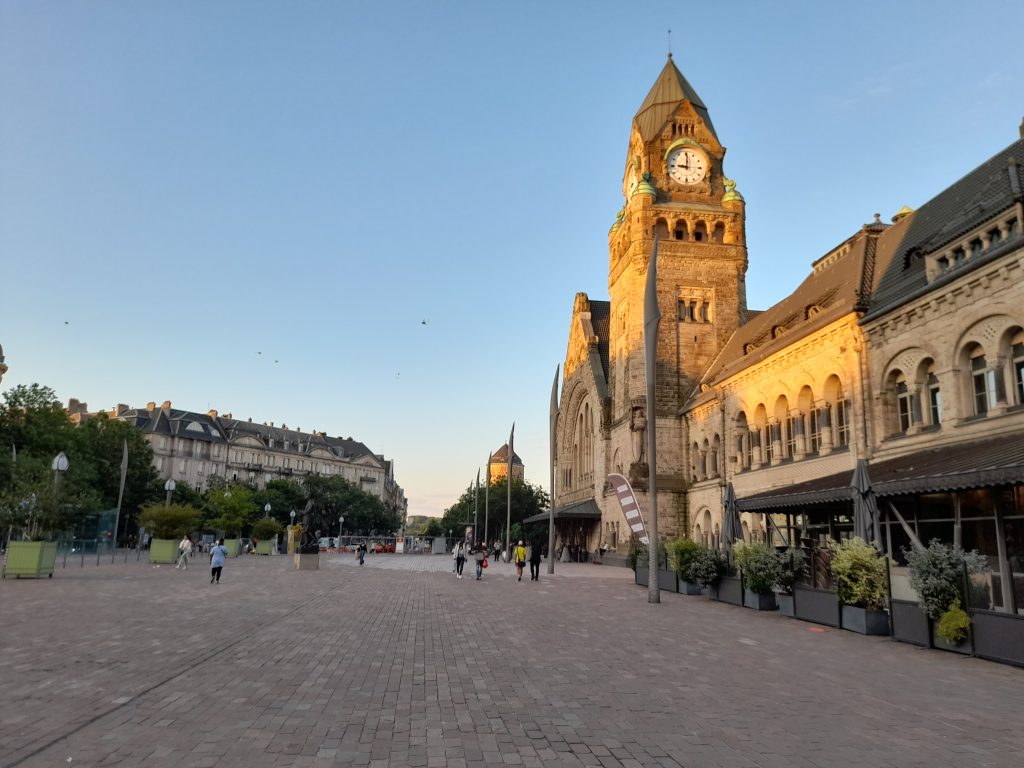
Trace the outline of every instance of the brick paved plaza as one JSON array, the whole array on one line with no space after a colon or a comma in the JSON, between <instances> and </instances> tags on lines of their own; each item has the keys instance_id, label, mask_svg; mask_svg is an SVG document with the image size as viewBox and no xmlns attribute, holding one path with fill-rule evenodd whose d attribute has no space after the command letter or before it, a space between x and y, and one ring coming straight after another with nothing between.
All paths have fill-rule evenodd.
<instances>
[{"instance_id":1,"label":"brick paved plaza","mask_svg":"<svg viewBox=\"0 0 1024 768\"><path fill-rule=\"evenodd\" d=\"M695 598L665 593L662 604L651 607L626 568L558 565L556 576L518 583L507 564L490 568L482 582L455 579L445 556L371 555L361 569L350 556L323 556L320 572L296 572L287 557L229 559L221 585L211 585L202 559L186 572L134 562L58 569L52 580L0 581L0 768L43 766L696 766L801 766L1019 766L1024 764L1024 670L847 633Z\"/></svg>"}]
</instances>

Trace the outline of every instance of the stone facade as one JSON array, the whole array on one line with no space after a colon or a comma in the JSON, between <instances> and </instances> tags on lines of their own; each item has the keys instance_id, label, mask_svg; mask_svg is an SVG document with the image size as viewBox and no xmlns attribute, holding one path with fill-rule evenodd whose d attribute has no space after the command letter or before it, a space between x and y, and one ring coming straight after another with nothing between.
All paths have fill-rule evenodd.
<instances>
[{"instance_id":1,"label":"stone facade","mask_svg":"<svg viewBox=\"0 0 1024 768\"><path fill-rule=\"evenodd\" d=\"M133 424L146 438L153 450L155 467L161 478L182 481L199 490L207 488L211 477L243 482L262 489L272 479L292 479L300 482L309 475L339 476L406 516L407 504L403 489L395 480L393 463L382 456L374 454L363 444L350 438L331 437L320 431L307 432L282 425L256 423L234 419L231 414L220 415L216 410L200 413L174 409L170 400L158 406L152 401L142 410L119 404L105 415ZM86 404L71 400L67 409L73 421L79 422L91 416Z\"/></svg>"},{"instance_id":2,"label":"stone facade","mask_svg":"<svg viewBox=\"0 0 1024 768\"><path fill-rule=\"evenodd\" d=\"M605 479L613 471L629 476L642 510L648 509L643 314L647 267L657 234L659 327L656 368L659 533L665 537L687 535L713 544L719 537L726 483L731 483L741 503L744 536L765 535L769 522L756 500L831 478L833 496L847 502L849 477L860 458L875 463L995 436L1012 438L1024 434L1024 238L1024 201L1021 191L1024 138L915 211L904 208L885 224L879 216L812 263L810 274L794 292L765 312L746 308L744 202L722 168L724 153L705 106L670 59L632 123L623 184L626 200L609 233L609 302L576 294L569 332L556 429L556 513L592 499L601 511L586 537L590 552L601 543L621 553L629 546L628 530Z\"/></svg>"}]
</instances>

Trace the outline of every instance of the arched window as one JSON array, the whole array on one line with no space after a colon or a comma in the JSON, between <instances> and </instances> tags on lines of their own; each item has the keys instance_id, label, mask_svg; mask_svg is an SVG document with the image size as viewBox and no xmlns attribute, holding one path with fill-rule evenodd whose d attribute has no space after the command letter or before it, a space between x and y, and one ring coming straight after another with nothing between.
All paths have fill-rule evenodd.
<instances>
[{"instance_id":1,"label":"arched window","mask_svg":"<svg viewBox=\"0 0 1024 768\"><path fill-rule=\"evenodd\" d=\"M897 431L904 434L908 431L913 424L913 411L912 402L913 396L908 386L905 375L901 372L897 371L894 376L894 387L896 403Z\"/></svg>"},{"instance_id":2,"label":"arched window","mask_svg":"<svg viewBox=\"0 0 1024 768\"><path fill-rule=\"evenodd\" d=\"M675 223L673 233L673 238L676 240L687 240L687 228L685 220L680 220Z\"/></svg>"},{"instance_id":3,"label":"arched window","mask_svg":"<svg viewBox=\"0 0 1024 768\"><path fill-rule=\"evenodd\" d=\"M702 221L698 221L693 228L693 240L699 242L706 242L708 238L707 235L707 229L706 224Z\"/></svg>"},{"instance_id":4,"label":"arched window","mask_svg":"<svg viewBox=\"0 0 1024 768\"><path fill-rule=\"evenodd\" d=\"M719 477L721 473L721 440L719 435L715 434L711 443L711 448L709 456L709 468L711 477Z\"/></svg>"},{"instance_id":5,"label":"arched window","mask_svg":"<svg viewBox=\"0 0 1024 768\"><path fill-rule=\"evenodd\" d=\"M668 222L663 218L659 218L655 224L655 233L658 235L659 239L665 240L669 240L669 233Z\"/></svg>"},{"instance_id":6,"label":"arched window","mask_svg":"<svg viewBox=\"0 0 1024 768\"><path fill-rule=\"evenodd\" d=\"M751 464L751 443L749 431L749 427L745 413L741 410L737 415L735 421L735 454L737 463L739 469L749 469Z\"/></svg>"},{"instance_id":7,"label":"arched window","mask_svg":"<svg viewBox=\"0 0 1024 768\"><path fill-rule=\"evenodd\" d=\"M1011 353L1013 380L1013 386L1017 405L1024 405L1024 332L1018 332L1011 342Z\"/></svg>"},{"instance_id":8,"label":"arched window","mask_svg":"<svg viewBox=\"0 0 1024 768\"><path fill-rule=\"evenodd\" d=\"M754 452L756 461L761 464L765 464L770 463L772 456L771 436L767 418L767 411L764 404L759 404L755 410L754 417L754 429L751 435L754 442L755 448Z\"/></svg>"},{"instance_id":9,"label":"arched window","mask_svg":"<svg viewBox=\"0 0 1024 768\"><path fill-rule=\"evenodd\" d=\"M795 446L795 429L791 415L787 398L783 395L776 400L773 412L773 423L772 428L774 432L773 439L773 453L777 448L780 452L778 460L792 458Z\"/></svg>"},{"instance_id":10,"label":"arched window","mask_svg":"<svg viewBox=\"0 0 1024 768\"><path fill-rule=\"evenodd\" d=\"M721 243L724 241L725 227L723 223L720 222L715 224L712 234L712 242L717 243Z\"/></svg>"},{"instance_id":11,"label":"arched window","mask_svg":"<svg viewBox=\"0 0 1024 768\"><path fill-rule=\"evenodd\" d=\"M991 408L996 405L996 392L995 371L990 368L983 348L978 344L973 344L966 350L969 358L969 369L971 381L971 391L973 395L973 410L975 415L986 415Z\"/></svg>"},{"instance_id":12,"label":"arched window","mask_svg":"<svg viewBox=\"0 0 1024 768\"><path fill-rule=\"evenodd\" d=\"M913 404L912 417L914 421L928 427L938 427L941 423L941 392L938 378L935 372L934 360L927 358L919 364L917 377L918 389Z\"/></svg>"},{"instance_id":13,"label":"arched window","mask_svg":"<svg viewBox=\"0 0 1024 768\"><path fill-rule=\"evenodd\" d=\"M834 448L848 447L850 443L850 403L844 392L842 384L838 376L832 375L826 380L825 389L825 397L830 416Z\"/></svg>"}]
</instances>

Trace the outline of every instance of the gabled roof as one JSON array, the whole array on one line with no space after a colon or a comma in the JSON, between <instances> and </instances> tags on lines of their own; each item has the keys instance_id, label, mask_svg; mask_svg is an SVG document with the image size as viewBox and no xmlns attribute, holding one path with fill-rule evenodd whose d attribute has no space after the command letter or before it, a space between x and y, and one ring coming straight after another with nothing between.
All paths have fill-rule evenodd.
<instances>
[{"instance_id":1,"label":"gabled roof","mask_svg":"<svg viewBox=\"0 0 1024 768\"><path fill-rule=\"evenodd\" d=\"M494 464L501 463L507 463L508 459L508 443L502 445L499 449L492 454L490 458L490 463ZM513 450L513 457L512 464L522 466L523 463L519 456Z\"/></svg>"},{"instance_id":2,"label":"gabled roof","mask_svg":"<svg viewBox=\"0 0 1024 768\"><path fill-rule=\"evenodd\" d=\"M907 225L886 235L893 255L873 297L867 319L892 310L928 288L924 255L938 251L1014 204L1015 197L1020 200L1021 186L1024 181L1024 138L1011 144L899 222ZM968 260L958 269L954 269L935 282L941 284L974 268L980 262ZM1016 161L1015 174L1011 174L1010 157ZM1012 177L1016 175L1016 191Z\"/></svg>"},{"instance_id":3,"label":"gabled roof","mask_svg":"<svg viewBox=\"0 0 1024 768\"><path fill-rule=\"evenodd\" d=\"M878 257L877 240L887 227L878 222L866 226L814 263L811 273L794 292L770 308L758 313L748 313L748 321L735 332L700 383L709 386L763 360L793 343L850 313L866 306L872 290Z\"/></svg>"},{"instance_id":4,"label":"gabled roof","mask_svg":"<svg viewBox=\"0 0 1024 768\"><path fill-rule=\"evenodd\" d=\"M717 136L706 107L696 92L675 65L670 53L664 67L635 116L634 121L644 141L649 141L659 133L667 120L674 114L682 102L689 102L703 121L708 130L717 140Z\"/></svg>"}]
</instances>

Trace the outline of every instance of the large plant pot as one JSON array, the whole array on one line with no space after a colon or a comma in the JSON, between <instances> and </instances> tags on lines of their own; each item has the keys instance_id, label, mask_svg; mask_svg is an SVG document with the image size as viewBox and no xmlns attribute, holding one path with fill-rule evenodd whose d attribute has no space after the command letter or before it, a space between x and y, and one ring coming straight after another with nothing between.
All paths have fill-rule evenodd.
<instances>
[{"instance_id":1,"label":"large plant pot","mask_svg":"<svg viewBox=\"0 0 1024 768\"><path fill-rule=\"evenodd\" d=\"M678 592L678 585L676 571L658 569L658 585L661 590L672 592Z\"/></svg>"},{"instance_id":2,"label":"large plant pot","mask_svg":"<svg viewBox=\"0 0 1024 768\"><path fill-rule=\"evenodd\" d=\"M648 586L649 576L649 570L645 567L639 567L639 565L635 571L635 584L642 586Z\"/></svg>"},{"instance_id":3,"label":"large plant pot","mask_svg":"<svg viewBox=\"0 0 1024 768\"><path fill-rule=\"evenodd\" d=\"M298 570L319 570L319 553L311 554L300 554L302 553L294 555L295 567Z\"/></svg>"},{"instance_id":4,"label":"large plant pot","mask_svg":"<svg viewBox=\"0 0 1024 768\"><path fill-rule=\"evenodd\" d=\"M794 602L793 595L780 594L776 594L775 597L780 614L790 617L795 617Z\"/></svg>"},{"instance_id":5,"label":"large plant pot","mask_svg":"<svg viewBox=\"0 0 1024 768\"><path fill-rule=\"evenodd\" d=\"M176 562L179 555L178 545L180 540L174 539L151 539L150 544L150 562L155 563L172 564Z\"/></svg>"},{"instance_id":6,"label":"large plant pot","mask_svg":"<svg viewBox=\"0 0 1024 768\"><path fill-rule=\"evenodd\" d=\"M240 552L240 539L226 539L223 544L227 550L227 556L234 557L238 557Z\"/></svg>"},{"instance_id":7,"label":"large plant pot","mask_svg":"<svg viewBox=\"0 0 1024 768\"><path fill-rule=\"evenodd\" d=\"M57 546L56 542L48 541L10 541L8 544L7 559L1 575L5 578L9 576L19 577L40 577L45 576L52 578L56 560Z\"/></svg>"},{"instance_id":8,"label":"large plant pot","mask_svg":"<svg viewBox=\"0 0 1024 768\"><path fill-rule=\"evenodd\" d=\"M973 651L970 636L964 640L958 643L952 643L940 637L935 633L934 622L932 622L933 634L933 638L932 647L939 650L943 650L964 655L971 655Z\"/></svg>"},{"instance_id":9,"label":"large plant pot","mask_svg":"<svg viewBox=\"0 0 1024 768\"><path fill-rule=\"evenodd\" d=\"M762 594L756 593L748 589L744 589L744 606L750 608L761 611L772 611L777 610L778 606L776 601L776 597L774 593Z\"/></svg>"},{"instance_id":10,"label":"large plant pot","mask_svg":"<svg viewBox=\"0 0 1024 768\"><path fill-rule=\"evenodd\" d=\"M930 643L930 621L917 602L894 599L891 602L891 617L892 635L895 640L924 647L928 647Z\"/></svg>"},{"instance_id":11,"label":"large plant pot","mask_svg":"<svg viewBox=\"0 0 1024 768\"><path fill-rule=\"evenodd\" d=\"M275 543L273 540L257 541L256 550L256 554L261 555L272 555Z\"/></svg>"},{"instance_id":12,"label":"large plant pot","mask_svg":"<svg viewBox=\"0 0 1024 768\"><path fill-rule=\"evenodd\" d=\"M704 594L704 587L698 583L688 582L680 580L679 583L679 592L686 595L693 596L698 596Z\"/></svg>"},{"instance_id":13,"label":"large plant pot","mask_svg":"<svg viewBox=\"0 0 1024 768\"><path fill-rule=\"evenodd\" d=\"M743 606L743 592L741 579L737 577L724 577L716 584L709 586L709 597L714 600L739 606Z\"/></svg>"},{"instance_id":14,"label":"large plant pot","mask_svg":"<svg viewBox=\"0 0 1024 768\"><path fill-rule=\"evenodd\" d=\"M838 598L834 590L820 590L797 585L794 589L794 608L795 618L838 628L841 624Z\"/></svg>"},{"instance_id":15,"label":"large plant pot","mask_svg":"<svg viewBox=\"0 0 1024 768\"><path fill-rule=\"evenodd\" d=\"M855 606L843 605L841 616L843 629L866 635L889 635L889 617L887 612L867 609Z\"/></svg>"},{"instance_id":16,"label":"large plant pot","mask_svg":"<svg viewBox=\"0 0 1024 768\"><path fill-rule=\"evenodd\" d=\"M972 620L972 632L974 643L974 653L978 656L988 659L1016 665L1024 666L1024 616L989 611L969 610Z\"/></svg>"}]
</instances>

